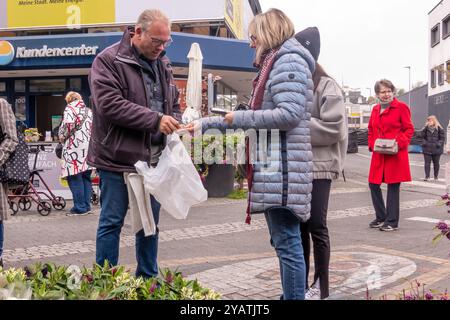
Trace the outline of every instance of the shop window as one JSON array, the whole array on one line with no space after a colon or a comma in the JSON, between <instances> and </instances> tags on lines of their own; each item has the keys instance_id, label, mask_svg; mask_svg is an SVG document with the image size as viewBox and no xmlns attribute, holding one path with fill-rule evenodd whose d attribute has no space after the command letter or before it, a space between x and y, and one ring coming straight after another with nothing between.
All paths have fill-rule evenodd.
<instances>
[{"instance_id":1,"label":"shop window","mask_svg":"<svg viewBox=\"0 0 450 320\"><path fill-rule=\"evenodd\" d=\"M436 26L431 29L431 47L433 47L439 43L440 41L440 24L437 24Z\"/></svg>"},{"instance_id":2,"label":"shop window","mask_svg":"<svg viewBox=\"0 0 450 320\"><path fill-rule=\"evenodd\" d=\"M20 96L15 98L14 107L15 115L17 120L26 121L26 97L24 96Z\"/></svg>"},{"instance_id":3,"label":"shop window","mask_svg":"<svg viewBox=\"0 0 450 320\"><path fill-rule=\"evenodd\" d=\"M445 39L450 36L450 13L442 22L442 38Z\"/></svg>"},{"instance_id":4,"label":"shop window","mask_svg":"<svg viewBox=\"0 0 450 320\"><path fill-rule=\"evenodd\" d=\"M70 88L68 88L72 91L81 91L82 87L82 83L81 78L71 78L70 81Z\"/></svg>"},{"instance_id":5,"label":"shop window","mask_svg":"<svg viewBox=\"0 0 450 320\"><path fill-rule=\"evenodd\" d=\"M64 79L39 79L37 80L30 80L30 92L33 93L43 93L41 92L55 93L64 92L66 89L66 80Z\"/></svg>"},{"instance_id":6,"label":"shop window","mask_svg":"<svg viewBox=\"0 0 450 320\"><path fill-rule=\"evenodd\" d=\"M435 88L436 86L436 73L435 69L432 69L430 75L430 82L431 88Z\"/></svg>"},{"instance_id":7,"label":"shop window","mask_svg":"<svg viewBox=\"0 0 450 320\"><path fill-rule=\"evenodd\" d=\"M227 88L225 90L225 105L224 109L227 110L231 110L232 106L231 95L231 89Z\"/></svg>"},{"instance_id":8,"label":"shop window","mask_svg":"<svg viewBox=\"0 0 450 320\"><path fill-rule=\"evenodd\" d=\"M215 86L216 106L218 108L224 109L227 110L233 110L237 105L237 93L229 87L228 87L224 84L220 82L216 82Z\"/></svg>"},{"instance_id":9,"label":"shop window","mask_svg":"<svg viewBox=\"0 0 450 320\"><path fill-rule=\"evenodd\" d=\"M24 80L17 80L15 81L14 90L16 92L25 92L26 90L26 81Z\"/></svg>"},{"instance_id":10,"label":"shop window","mask_svg":"<svg viewBox=\"0 0 450 320\"><path fill-rule=\"evenodd\" d=\"M6 83L4 82L0 82L0 92L5 92L6 90Z\"/></svg>"},{"instance_id":11,"label":"shop window","mask_svg":"<svg viewBox=\"0 0 450 320\"><path fill-rule=\"evenodd\" d=\"M216 84L216 107L219 108L224 109L225 107L225 98L224 91L225 89L222 83L218 82Z\"/></svg>"},{"instance_id":12,"label":"shop window","mask_svg":"<svg viewBox=\"0 0 450 320\"><path fill-rule=\"evenodd\" d=\"M439 85L443 85L444 83L444 75L445 73L444 64L443 64L438 67L438 83Z\"/></svg>"}]
</instances>

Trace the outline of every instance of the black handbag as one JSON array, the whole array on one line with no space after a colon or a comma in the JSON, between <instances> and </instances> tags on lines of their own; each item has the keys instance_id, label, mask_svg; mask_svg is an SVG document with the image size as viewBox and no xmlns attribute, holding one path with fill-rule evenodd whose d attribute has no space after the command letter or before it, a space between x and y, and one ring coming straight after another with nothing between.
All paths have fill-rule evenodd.
<instances>
[{"instance_id":1,"label":"black handbag","mask_svg":"<svg viewBox=\"0 0 450 320\"><path fill-rule=\"evenodd\" d=\"M59 142L56 146L54 150L57 157L60 159L62 158L63 144Z\"/></svg>"},{"instance_id":2,"label":"black handbag","mask_svg":"<svg viewBox=\"0 0 450 320\"><path fill-rule=\"evenodd\" d=\"M30 175L30 171L28 161L28 154L29 152L28 147L25 141L24 134L18 130L17 133L18 140L19 142L14 152L10 156L0 169L0 180L2 183L6 183L14 185L17 184L21 185L27 183L29 179Z\"/></svg>"}]
</instances>

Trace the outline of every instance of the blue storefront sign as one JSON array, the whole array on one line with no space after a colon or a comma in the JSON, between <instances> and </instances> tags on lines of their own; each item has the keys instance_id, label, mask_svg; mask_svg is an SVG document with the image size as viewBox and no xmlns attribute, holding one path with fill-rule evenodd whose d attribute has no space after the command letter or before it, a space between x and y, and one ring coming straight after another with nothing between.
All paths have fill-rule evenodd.
<instances>
[{"instance_id":1,"label":"blue storefront sign","mask_svg":"<svg viewBox=\"0 0 450 320\"><path fill-rule=\"evenodd\" d=\"M0 39L0 70L46 69L55 68L83 68L90 67L96 55L109 46L121 40L122 33L93 33L87 34L4 38ZM205 68L224 70L249 71L254 71L252 63L254 54L247 42L238 40L194 35L173 32L172 37L174 42L166 51L174 66L187 67L188 63L187 55L192 43L198 42L205 58L203 63Z\"/></svg>"}]
</instances>

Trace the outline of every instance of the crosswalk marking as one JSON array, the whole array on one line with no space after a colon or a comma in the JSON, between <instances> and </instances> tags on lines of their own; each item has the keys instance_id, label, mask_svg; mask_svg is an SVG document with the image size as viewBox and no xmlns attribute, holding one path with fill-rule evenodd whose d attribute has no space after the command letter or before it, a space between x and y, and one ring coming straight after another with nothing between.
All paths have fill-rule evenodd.
<instances>
[{"instance_id":1,"label":"crosswalk marking","mask_svg":"<svg viewBox=\"0 0 450 320\"><path fill-rule=\"evenodd\" d=\"M410 166L419 167L423 168L424 166L424 162L422 161L412 161L410 160L409 162ZM360 153L355 153L356 156L368 159L371 159L371 155L364 154ZM441 165L445 165L445 163L441 163Z\"/></svg>"},{"instance_id":2,"label":"crosswalk marking","mask_svg":"<svg viewBox=\"0 0 450 320\"><path fill-rule=\"evenodd\" d=\"M442 184L437 184L432 182L418 181L414 181L410 182L407 182L403 184L408 185L423 187L427 188L440 189L445 190L446 188L446 186Z\"/></svg>"},{"instance_id":3,"label":"crosswalk marking","mask_svg":"<svg viewBox=\"0 0 450 320\"><path fill-rule=\"evenodd\" d=\"M436 224L440 222L444 222L448 224L450 224L450 220L435 219L431 218L423 217L414 217L410 218L407 218L406 220L422 222L424 222Z\"/></svg>"}]
</instances>

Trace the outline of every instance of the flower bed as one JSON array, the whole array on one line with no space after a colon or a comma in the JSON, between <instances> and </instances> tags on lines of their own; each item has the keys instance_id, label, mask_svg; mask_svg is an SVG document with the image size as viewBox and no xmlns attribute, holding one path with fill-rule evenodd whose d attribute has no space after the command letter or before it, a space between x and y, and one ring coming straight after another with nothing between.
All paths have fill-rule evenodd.
<instances>
[{"instance_id":1,"label":"flower bed","mask_svg":"<svg viewBox=\"0 0 450 320\"><path fill-rule=\"evenodd\" d=\"M212 290L201 287L197 280L187 280L182 277L181 273L163 269L161 277L149 279L131 276L122 266L110 268L106 263L103 267L96 265L92 268L85 268L81 269L76 266L58 266L49 263L43 264L38 264L22 269L14 269L0 270L0 300L6 299L13 300L17 299L50 300L56 299L61 300L215 300L220 299L220 295Z\"/></svg>"}]
</instances>

